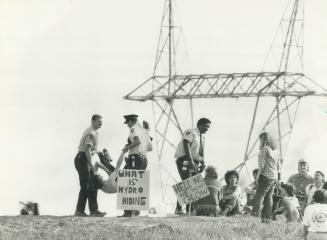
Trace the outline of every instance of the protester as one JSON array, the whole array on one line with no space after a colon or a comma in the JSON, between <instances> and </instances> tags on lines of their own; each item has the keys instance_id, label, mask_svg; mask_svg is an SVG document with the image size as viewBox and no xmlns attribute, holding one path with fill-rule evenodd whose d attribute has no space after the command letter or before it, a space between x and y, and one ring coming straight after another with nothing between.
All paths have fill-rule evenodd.
<instances>
[{"instance_id":1,"label":"protester","mask_svg":"<svg viewBox=\"0 0 327 240\"><path fill-rule=\"evenodd\" d=\"M181 140L178 145L175 155L178 172L182 180L184 180L190 177L195 175L200 172L205 168L204 157L204 138L203 136L207 131L210 127L211 121L206 118L202 118L198 120L196 128L187 130L184 132ZM177 215L182 215L183 213L182 208L178 201L177 202L175 213ZM186 205L186 211L193 210L189 209L191 205Z\"/></svg>"},{"instance_id":2,"label":"protester","mask_svg":"<svg viewBox=\"0 0 327 240\"><path fill-rule=\"evenodd\" d=\"M100 158L100 163L104 166L111 172L113 172L115 169L115 167L111 164L113 160L112 159L107 149L103 149L103 151L98 152L99 160ZM110 176L110 173L109 174Z\"/></svg>"},{"instance_id":3,"label":"protester","mask_svg":"<svg viewBox=\"0 0 327 240\"><path fill-rule=\"evenodd\" d=\"M300 206L298 200L295 196L295 187L293 184L287 183L285 184L281 184L281 190L280 194L282 198L279 208L274 211L274 216L278 214L285 214L287 222L298 221L300 220Z\"/></svg>"},{"instance_id":4,"label":"protester","mask_svg":"<svg viewBox=\"0 0 327 240\"><path fill-rule=\"evenodd\" d=\"M254 198L256 191L257 186L256 184L256 180L258 172L258 170L257 168L252 171L254 181L249 184L249 185L244 188L244 192L246 193L247 198L247 202L245 208L244 206L244 211L247 212L251 212L252 208L254 204Z\"/></svg>"},{"instance_id":5,"label":"protester","mask_svg":"<svg viewBox=\"0 0 327 240\"><path fill-rule=\"evenodd\" d=\"M19 203L23 206L21 210L20 211L20 215L33 215L37 216L40 215L39 210L39 204L35 202L27 201L29 202L23 203L25 202L21 202Z\"/></svg>"},{"instance_id":6,"label":"protester","mask_svg":"<svg viewBox=\"0 0 327 240\"><path fill-rule=\"evenodd\" d=\"M97 152L98 140L98 134L97 130L102 127L102 118L99 114L94 114L91 119L91 126L85 130L80 141L77 154L74 161L75 167L79 175L80 189L78 200L75 212L75 216L86 216L85 209L86 202L88 201L90 213L91 216L102 217L107 213L98 210L97 195L97 189L89 185L94 182L90 178L94 173L95 169L92 163L92 155Z\"/></svg>"},{"instance_id":7,"label":"protester","mask_svg":"<svg viewBox=\"0 0 327 240\"><path fill-rule=\"evenodd\" d=\"M324 204L324 193L322 190L319 190L315 191L312 197L313 201L313 203L309 205L305 208L303 220L303 236L305 240L326 240L327 238L327 204Z\"/></svg>"},{"instance_id":8,"label":"protester","mask_svg":"<svg viewBox=\"0 0 327 240\"><path fill-rule=\"evenodd\" d=\"M240 186L238 185L239 175L237 171L235 170L230 170L225 173L225 181L227 185L223 186L222 191L222 195L223 195L220 201L219 202L219 207L220 205L222 215L227 216L229 216L237 214L241 214L242 212L240 201L241 193L242 195L242 190Z\"/></svg>"},{"instance_id":9,"label":"protester","mask_svg":"<svg viewBox=\"0 0 327 240\"><path fill-rule=\"evenodd\" d=\"M308 174L309 168L308 163L304 159L300 159L298 162L298 173L293 175L289 178L287 182L291 183L295 186L296 190L296 196L298 199L300 204L301 210L307 203L307 199L305 190L308 185L314 183L314 179Z\"/></svg>"},{"instance_id":10,"label":"protester","mask_svg":"<svg viewBox=\"0 0 327 240\"><path fill-rule=\"evenodd\" d=\"M204 180L208 189L210 193L210 195L198 200L194 203L195 205L196 216L218 216L219 210L219 200L221 196L221 187L218 178L218 174L216 168L213 166L208 166L205 170L205 175Z\"/></svg>"},{"instance_id":11,"label":"protester","mask_svg":"<svg viewBox=\"0 0 327 240\"><path fill-rule=\"evenodd\" d=\"M312 200L312 197L315 191L318 190L322 189L322 187L325 181L325 178L324 173L323 173L320 171L316 171L314 175L314 182L313 184L309 184L306 188L306 191L307 203L310 204Z\"/></svg>"},{"instance_id":12,"label":"protester","mask_svg":"<svg viewBox=\"0 0 327 240\"><path fill-rule=\"evenodd\" d=\"M277 182L280 177L281 167L281 159L279 150L277 149L277 145L271 134L264 130L259 136L260 142L260 150L258 160L258 175L256 180L257 186L253 209L252 210L251 215L259 217L261 216L263 222L268 222L268 220L272 218L273 196L275 186ZM263 209L262 208L263 203Z\"/></svg>"},{"instance_id":13,"label":"protester","mask_svg":"<svg viewBox=\"0 0 327 240\"><path fill-rule=\"evenodd\" d=\"M146 157L147 152L152 150L152 144L148 132L142 125L138 123L138 115L133 114L129 115L124 115L125 120L124 124L127 124L130 130L130 133L128 137L128 144L126 144L122 151L125 153L128 152L128 155L124 169L131 169L142 170L146 169L148 163L147 156ZM139 216L140 212L139 211L125 210L122 216L123 217Z\"/></svg>"}]
</instances>

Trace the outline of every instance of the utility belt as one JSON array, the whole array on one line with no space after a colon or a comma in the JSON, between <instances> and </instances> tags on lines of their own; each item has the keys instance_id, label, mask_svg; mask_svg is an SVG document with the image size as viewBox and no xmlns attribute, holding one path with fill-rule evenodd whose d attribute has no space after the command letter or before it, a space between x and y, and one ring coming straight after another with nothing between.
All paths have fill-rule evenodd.
<instances>
[{"instance_id":1,"label":"utility belt","mask_svg":"<svg viewBox=\"0 0 327 240\"><path fill-rule=\"evenodd\" d=\"M186 172L187 171L189 170L190 163L188 159L187 160L186 156L184 156L179 158L175 161L177 162L175 163L182 162L182 171ZM201 162L202 161L196 160L198 159L193 159L193 162L199 166Z\"/></svg>"},{"instance_id":2,"label":"utility belt","mask_svg":"<svg viewBox=\"0 0 327 240\"><path fill-rule=\"evenodd\" d=\"M134 168L136 166L136 162L139 161L143 161L147 159L146 156L147 155L137 154L131 154L124 160L126 161L130 161L132 167Z\"/></svg>"}]
</instances>

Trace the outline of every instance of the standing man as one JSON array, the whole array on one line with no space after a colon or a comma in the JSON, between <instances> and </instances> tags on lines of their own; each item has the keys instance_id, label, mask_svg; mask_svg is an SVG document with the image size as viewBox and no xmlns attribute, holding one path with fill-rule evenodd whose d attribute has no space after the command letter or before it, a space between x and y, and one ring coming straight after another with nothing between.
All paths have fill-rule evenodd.
<instances>
[{"instance_id":1,"label":"standing man","mask_svg":"<svg viewBox=\"0 0 327 240\"><path fill-rule=\"evenodd\" d=\"M211 121L206 118L202 118L198 120L196 128L187 130L184 132L181 140L178 146L175 154L177 167L179 174L182 180L184 180L193 176L200 172L202 172L205 167L204 160L204 139L203 134L205 134L210 127ZM182 208L178 201L177 202L175 213L177 215L182 215L183 213ZM189 209L189 205L187 205L186 210L188 213Z\"/></svg>"},{"instance_id":2,"label":"standing man","mask_svg":"<svg viewBox=\"0 0 327 240\"><path fill-rule=\"evenodd\" d=\"M128 156L126 159L126 164L124 169L128 169L145 170L147 166L148 161L146 155L148 151L152 151L152 144L148 132L142 125L138 123L138 115L133 114L129 115L124 115L125 120L124 124L127 124L130 130L130 133L128 137L128 142L123 149L124 153L128 152ZM125 210L122 216L123 217L139 216L140 212L139 211Z\"/></svg>"},{"instance_id":3,"label":"standing man","mask_svg":"<svg viewBox=\"0 0 327 240\"><path fill-rule=\"evenodd\" d=\"M292 183L295 187L296 189L295 194L299 201L301 210L307 203L306 196L306 188L309 184L313 184L315 179L308 174L309 169L308 164L304 159L300 159L298 162L298 173L293 175L288 179L287 183Z\"/></svg>"},{"instance_id":4,"label":"standing man","mask_svg":"<svg viewBox=\"0 0 327 240\"><path fill-rule=\"evenodd\" d=\"M79 176L80 188L75 214L77 216L86 216L85 209L87 199L91 216L102 217L107 213L101 212L98 210L97 195L97 189L92 189L88 187L88 183L90 178L91 171L94 171L94 167L92 164L92 155L97 152L98 140L98 134L97 130L101 127L102 123L102 118L99 114L94 114L91 119L91 126L85 130L83 134L78 148L78 152L75 158L74 163Z\"/></svg>"}]
</instances>

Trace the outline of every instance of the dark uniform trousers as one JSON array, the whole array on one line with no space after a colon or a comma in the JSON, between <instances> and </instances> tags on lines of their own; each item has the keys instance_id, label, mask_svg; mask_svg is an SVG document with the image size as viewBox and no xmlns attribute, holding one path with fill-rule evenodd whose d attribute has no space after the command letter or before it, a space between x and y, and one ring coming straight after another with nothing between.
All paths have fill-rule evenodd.
<instances>
[{"instance_id":1,"label":"dark uniform trousers","mask_svg":"<svg viewBox=\"0 0 327 240\"><path fill-rule=\"evenodd\" d=\"M197 173L198 172L190 171L189 172L188 161L185 156L178 158L176 161L178 172L182 180L188 179L189 178L197 174ZM180 205L178 201L177 200L176 210L182 210L182 206ZM190 206L188 203L186 206L186 210L188 213ZM191 211L193 210L193 204L192 206ZM185 161L185 165L184 163Z\"/></svg>"},{"instance_id":2,"label":"dark uniform trousers","mask_svg":"<svg viewBox=\"0 0 327 240\"><path fill-rule=\"evenodd\" d=\"M148 161L145 155L137 154L131 154L125 159L126 165L125 163L124 169L130 169L141 170L145 170L147 166L148 162ZM128 216L137 215L141 212L138 211L128 210L124 210L124 215Z\"/></svg>"},{"instance_id":3,"label":"dark uniform trousers","mask_svg":"<svg viewBox=\"0 0 327 240\"><path fill-rule=\"evenodd\" d=\"M85 210L86 202L88 199L88 202L90 213L94 212L98 210L97 195L97 189L91 189L93 190L88 189L87 185L89 180L90 174L90 172L88 168L87 159L85 152L78 152L74 160L75 167L77 171L79 176L80 188L76 210L82 212L86 211Z\"/></svg>"}]
</instances>

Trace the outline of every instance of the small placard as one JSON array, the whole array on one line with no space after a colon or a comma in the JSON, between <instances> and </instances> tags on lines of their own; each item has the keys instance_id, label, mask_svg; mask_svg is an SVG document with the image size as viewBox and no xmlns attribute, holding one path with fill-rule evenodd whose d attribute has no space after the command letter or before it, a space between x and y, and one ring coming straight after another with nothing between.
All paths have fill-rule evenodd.
<instances>
[{"instance_id":1,"label":"small placard","mask_svg":"<svg viewBox=\"0 0 327 240\"><path fill-rule=\"evenodd\" d=\"M194 202L209 195L210 193L201 174L198 174L194 176L172 186L177 197L178 201L182 206L189 203Z\"/></svg>"}]
</instances>

